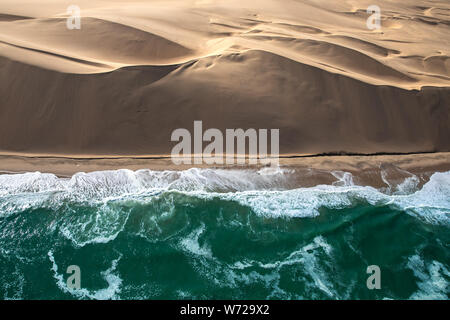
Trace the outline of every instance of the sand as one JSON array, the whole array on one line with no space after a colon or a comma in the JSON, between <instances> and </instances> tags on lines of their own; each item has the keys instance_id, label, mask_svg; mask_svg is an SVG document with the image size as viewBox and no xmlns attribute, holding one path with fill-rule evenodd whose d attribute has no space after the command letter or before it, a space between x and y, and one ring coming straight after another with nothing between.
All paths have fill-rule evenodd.
<instances>
[{"instance_id":1,"label":"sand","mask_svg":"<svg viewBox=\"0 0 450 320\"><path fill-rule=\"evenodd\" d=\"M262 174L274 174L283 169L284 174L290 177L290 188L304 187L311 187L322 184L335 184L338 178L343 178L344 173L351 173L352 181L355 185L371 186L375 188L382 188L395 186L404 183L407 178L414 177L418 179L417 187L421 188L435 172L446 172L450 170L450 153L430 153L428 154L389 155L359 156L322 156L280 157L280 168L274 168L257 165L212 166L204 164L196 165L174 165L169 157L119 157L97 158L81 158L33 156L12 156L0 155L0 174L13 174L29 172L35 172L52 173L60 177L69 178L78 172L88 172L123 169L134 170L188 170L195 167L200 169L255 170Z\"/></svg>"},{"instance_id":2,"label":"sand","mask_svg":"<svg viewBox=\"0 0 450 320\"><path fill-rule=\"evenodd\" d=\"M406 0L402 1L380 0L376 2L382 13L381 30L368 30L366 9L374 1L277 0L123 1L1 0L0 5L0 132L1 171L10 168L5 159L28 156L79 158L129 157L169 155L175 143L170 141L171 132L178 128L192 129L194 120L202 120L204 128L280 129L280 154L285 155L450 152L450 4L447 0L429 1ZM73 3L81 8L81 30L66 29L67 7Z\"/></svg>"}]
</instances>

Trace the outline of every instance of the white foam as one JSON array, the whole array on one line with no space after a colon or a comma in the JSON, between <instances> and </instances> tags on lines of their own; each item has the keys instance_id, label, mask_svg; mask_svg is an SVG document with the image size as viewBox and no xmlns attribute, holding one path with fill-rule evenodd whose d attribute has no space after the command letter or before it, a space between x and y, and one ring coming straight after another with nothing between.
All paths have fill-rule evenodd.
<instances>
[{"instance_id":1,"label":"white foam","mask_svg":"<svg viewBox=\"0 0 450 320\"><path fill-rule=\"evenodd\" d=\"M220 193L198 194L196 196L210 198L216 197L224 200L235 201L244 206L248 206L257 214L269 217L314 217L319 215L319 210L322 206L331 209L338 209L350 207L360 201L366 201L371 204L376 205L388 203L390 200L387 196L370 187L337 187L326 185L322 185L311 188L301 188L292 190L280 191L248 191L222 194Z\"/></svg>"},{"instance_id":2,"label":"white foam","mask_svg":"<svg viewBox=\"0 0 450 320\"><path fill-rule=\"evenodd\" d=\"M115 239L123 229L129 217L129 211L124 211L120 209L109 206L111 205L104 204L96 210L95 215L90 215L82 217L78 215L75 221L71 220L63 219L59 227L62 235L73 242L75 246L81 247L91 243L106 243Z\"/></svg>"},{"instance_id":3,"label":"white foam","mask_svg":"<svg viewBox=\"0 0 450 320\"><path fill-rule=\"evenodd\" d=\"M180 244L183 249L191 254L205 257L212 258L212 253L210 248L204 245L204 246L200 245L199 240L200 237L205 230L205 226L203 223L199 228L195 230L181 241Z\"/></svg>"},{"instance_id":4,"label":"white foam","mask_svg":"<svg viewBox=\"0 0 450 320\"><path fill-rule=\"evenodd\" d=\"M428 182L421 189L412 194L406 195L393 196L394 201L394 205L407 212L412 215L417 216L431 223L435 223L450 224L450 170L449 172L437 173L433 174Z\"/></svg>"},{"instance_id":5,"label":"white foam","mask_svg":"<svg viewBox=\"0 0 450 320\"><path fill-rule=\"evenodd\" d=\"M403 182L396 186L395 194L402 194L404 195L409 194L416 190L418 185L420 181L418 177L414 175L414 176L406 178Z\"/></svg>"},{"instance_id":6,"label":"white foam","mask_svg":"<svg viewBox=\"0 0 450 320\"><path fill-rule=\"evenodd\" d=\"M414 255L408 259L407 267L411 269L415 275L419 280L417 284L419 288L416 292L411 295L410 299L421 300L447 300L449 292L448 286L448 282L444 277L450 278L450 271L441 263L434 260L427 265L419 255Z\"/></svg>"},{"instance_id":7,"label":"white foam","mask_svg":"<svg viewBox=\"0 0 450 320\"><path fill-rule=\"evenodd\" d=\"M70 178L59 178L52 174L39 172L19 174L8 174L0 175L0 196L23 194L29 193L62 192L69 193L82 199L112 198L126 194L136 194L153 189L195 191L237 191L271 189L276 188L281 189L285 187L287 177L282 169L278 169L272 174L263 174L259 171L251 170L200 169L192 168L184 171L155 171L146 169L135 171L125 169L85 173L81 172L75 174Z\"/></svg>"},{"instance_id":8,"label":"white foam","mask_svg":"<svg viewBox=\"0 0 450 320\"><path fill-rule=\"evenodd\" d=\"M55 280L57 285L63 292L68 293L78 298L87 298L97 300L102 300L121 299L118 295L121 290L122 279L118 275L114 274L118 263L122 256L121 255L116 259L111 262L111 267L106 270L101 272L101 274L104 279L108 283L108 287L103 289L95 290L92 291L85 288L76 289L68 287L64 279L63 275L58 273L58 265L56 264L54 256L51 250L48 253L49 259L52 263L51 271L53 271ZM81 282L82 284L82 277Z\"/></svg>"},{"instance_id":9,"label":"white foam","mask_svg":"<svg viewBox=\"0 0 450 320\"><path fill-rule=\"evenodd\" d=\"M316 290L318 289L331 298L339 298L337 293L332 283L328 277L328 272L322 268L324 259L319 258L319 254L324 254L328 264L332 264L334 260L332 256L332 248L322 236L316 236L312 242L290 253L289 256L282 260L265 263L258 261L250 260L238 261L231 265L228 278L232 283L239 282L244 282L249 285L252 281L261 280L266 283L268 287L272 288L272 294L266 298L300 298L298 297L292 297L279 287L281 270L286 267L297 267L303 271L308 278L302 278L296 280L303 282L310 290L309 294L317 298ZM251 272L250 276L240 271L247 269L257 267L271 271L269 274L261 275L256 272Z\"/></svg>"},{"instance_id":10,"label":"white foam","mask_svg":"<svg viewBox=\"0 0 450 320\"><path fill-rule=\"evenodd\" d=\"M417 190L417 187L420 181L419 177L407 171L391 165L381 165L381 179L388 187L386 191L391 194L402 195L409 194Z\"/></svg>"},{"instance_id":11,"label":"white foam","mask_svg":"<svg viewBox=\"0 0 450 320\"><path fill-rule=\"evenodd\" d=\"M187 196L209 199L217 198L228 201L233 201L250 208L257 214L275 217L316 217L321 207L340 209L363 203L374 205L390 205L432 223L450 223L450 172L434 174L421 190L412 193L417 184L417 177L410 175L397 188L397 192L386 193L371 187L354 185L351 174L339 171L330 172L338 179L333 185L323 185L307 188L288 189L295 176L290 170L274 169L270 172L251 170L201 169L193 168L185 171L119 170L76 174L71 178L59 178L52 174L30 173L11 175L0 175L0 216L33 208L49 208L54 210L73 202L99 209L95 223L101 228L102 221L117 221L118 217L108 220L113 214L109 213L105 204L109 205L115 201L136 201L145 203L157 198L166 193L181 193ZM106 235L98 233L96 239L75 240L82 244L88 241L108 241L114 238L111 234ZM66 231L65 236L71 236ZM106 213L101 212L105 208Z\"/></svg>"},{"instance_id":12,"label":"white foam","mask_svg":"<svg viewBox=\"0 0 450 320\"><path fill-rule=\"evenodd\" d=\"M353 175L352 174L348 172L338 171L331 171L330 173L336 178L339 180L335 182L332 184L335 186L354 186L353 177Z\"/></svg>"}]
</instances>

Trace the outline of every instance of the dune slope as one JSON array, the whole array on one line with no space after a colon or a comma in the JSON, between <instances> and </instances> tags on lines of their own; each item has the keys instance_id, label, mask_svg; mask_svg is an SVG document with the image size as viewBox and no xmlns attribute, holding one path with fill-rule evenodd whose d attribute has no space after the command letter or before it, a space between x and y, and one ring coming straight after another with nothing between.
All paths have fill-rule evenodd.
<instances>
[{"instance_id":1,"label":"dune slope","mask_svg":"<svg viewBox=\"0 0 450 320\"><path fill-rule=\"evenodd\" d=\"M38 7L23 0L4 0L0 5L0 153L92 155L136 155L169 154L174 144L170 140L171 132L179 127L193 130L193 120L202 120L204 128L256 128L280 128L280 153L285 154L357 153L397 153L450 151L450 5L445 1L407 1L401 2L383 0L378 3L382 11L381 30L369 30L366 25L368 1L340 1L334 5L324 1L263 0L259 1L138 1L131 3L116 1L78 1L82 14L80 31L66 29L67 8L71 3L44 0Z\"/></svg>"}]
</instances>

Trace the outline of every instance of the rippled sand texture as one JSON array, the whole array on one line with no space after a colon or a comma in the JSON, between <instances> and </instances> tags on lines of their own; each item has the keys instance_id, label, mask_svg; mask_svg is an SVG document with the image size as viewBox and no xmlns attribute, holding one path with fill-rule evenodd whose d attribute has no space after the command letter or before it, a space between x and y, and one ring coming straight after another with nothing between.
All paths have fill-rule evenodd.
<instances>
[{"instance_id":1,"label":"rippled sand texture","mask_svg":"<svg viewBox=\"0 0 450 320\"><path fill-rule=\"evenodd\" d=\"M170 141L171 132L178 127L192 130L193 120L202 120L204 128L280 128L280 150L281 154L356 153L450 151L450 3L446 1L323 1L319 0L197 1L103 1L3 0L0 5L0 151L4 153L65 154L74 155L130 155L169 154L173 145ZM81 30L66 29L67 7L72 3L81 7ZM368 6L374 4L382 8L381 30L369 30L366 25Z\"/></svg>"}]
</instances>

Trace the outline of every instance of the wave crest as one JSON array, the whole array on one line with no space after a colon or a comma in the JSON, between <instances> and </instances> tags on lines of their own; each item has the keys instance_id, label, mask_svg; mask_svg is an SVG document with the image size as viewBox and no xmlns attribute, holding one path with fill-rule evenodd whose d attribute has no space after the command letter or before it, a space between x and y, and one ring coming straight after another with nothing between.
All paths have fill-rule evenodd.
<instances>
[{"instance_id":1,"label":"wave crest","mask_svg":"<svg viewBox=\"0 0 450 320\"><path fill-rule=\"evenodd\" d=\"M272 217L314 217L320 214L320 208L340 209L354 206L361 203L376 206L388 205L424 219L432 223L450 223L450 172L435 173L421 189L417 191L417 177L413 175L409 176L390 193L383 189L354 185L352 175L346 172L329 172L338 180L330 185L321 185L305 188L292 188L298 176L294 170L279 169L271 172L250 170L200 169L195 168L184 171L121 170L78 173L70 178L59 178L54 175L37 172L11 175L0 175L0 211L2 215L21 211L31 208L59 208L66 203L75 203L96 208L97 214L111 216L104 213L110 209L115 211L122 204L130 202L145 204L159 198L164 194L181 194L191 198L207 200L217 199L236 202L243 206L250 207L256 214ZM102 218L96 221L101 224ZM111 208L112 202L117 204Z\"/></svg>"}]
</instances>

